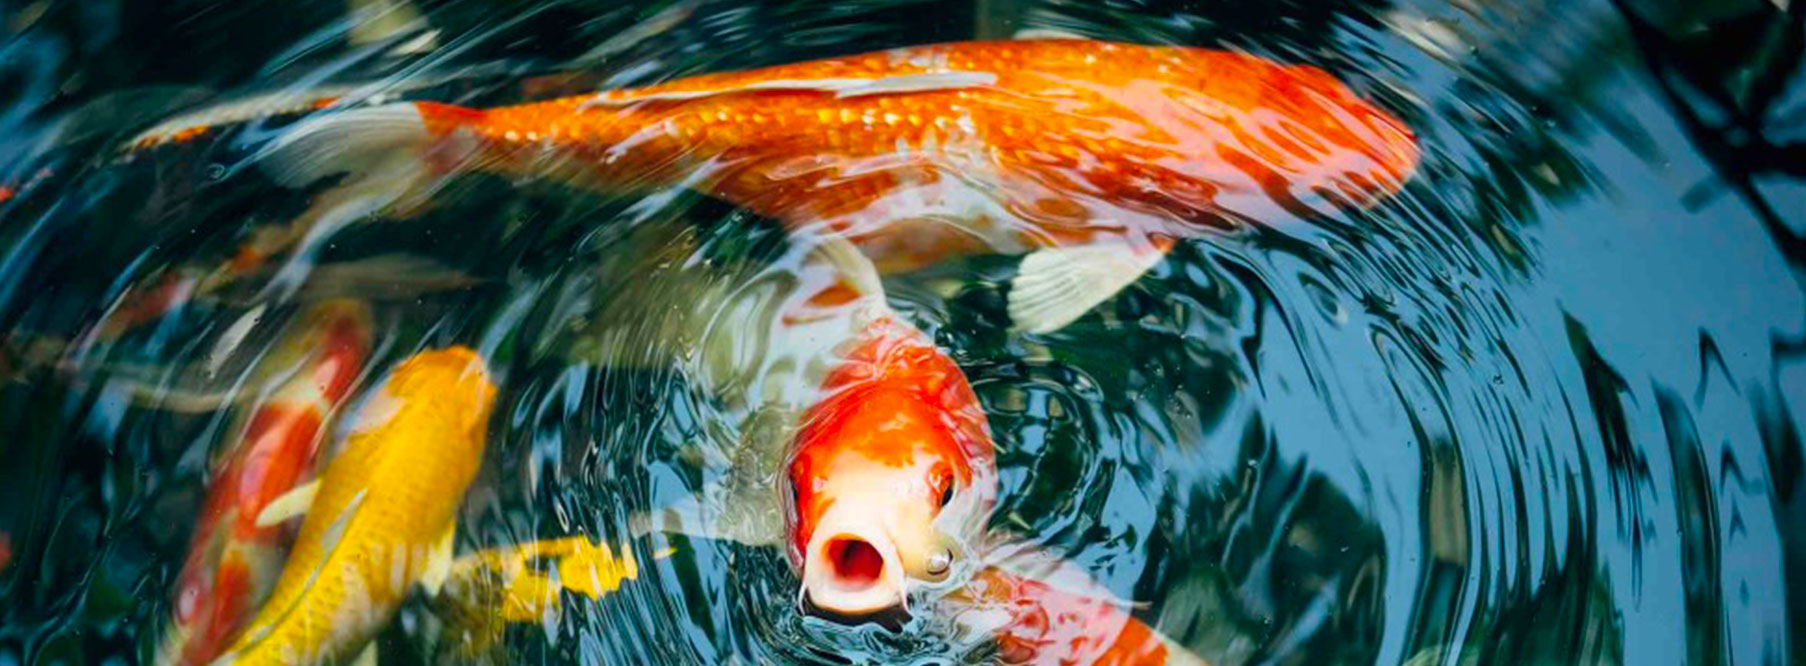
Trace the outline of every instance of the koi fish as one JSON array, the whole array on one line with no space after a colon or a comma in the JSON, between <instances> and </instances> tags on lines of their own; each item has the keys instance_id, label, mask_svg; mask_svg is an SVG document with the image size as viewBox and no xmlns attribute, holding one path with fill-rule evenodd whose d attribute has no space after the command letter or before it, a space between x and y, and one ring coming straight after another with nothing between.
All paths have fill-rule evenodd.
<instances>
[{"instance_id":1,"label":"koi fish","mask_svg":"<svg viewBox=\"0 0 1806 666\"><path fill-rule=\"evenodd\" d=\"M231 648L215 664L314 664L352 657L394 613L406 592L417 582L431 589L443 582L449 570L455 510L478 468L485 445L487 421L496 393L479 354L465 347L454 347L417 354L396 367L381 389L360 411L355 431L318 481L293 492L267 508L258 521L269 525L305 510L305 521L270 598Z\"/></svg>"},{"instance_id":2,"label":"koi fish","mask_svg":"<svg viewBox=\"0 0 1806 666\"><path fill-rule=\"evenodd\" d=\"M301 319L295 333L263 363L272 379L261 383L268 397L252 407L236 444L226 450L209 484L207 496L174 596L174 611L155 663L194 665L209 663L240 634L250 616L272 592L293 532L281 524L261 525L257 520L269 504L306 480L319 456L329 421L351 390L370 348L368 311L356 302L334 301L317 305Z\"/></svg>"},{"instance_id":3,"label":"koi fish","mask_svg":"<svg viewBox=\"0 0 1806 666\"><path fill-rule=\"evenodd\" d=\"M795 427L777 431L788 435L788 449L775 475L760 469L736 471L739 477L782 479L778 491L765 484L712 490L636 520L635 532L664 531L783 547L800 580L799 601L810 613L853 623L912 614L913 599L937 596L965 624L992 634L1007 653L1028 663L1083 663L1083 655L1138 655L1134 664L1200 664L1204 662L1136 617L1074 566L986 531L997 493L995 446L985 414L963 371L946 352L884 303L876 269L844 240L823 245L812 258L832 268L833 285L850 295L831 309L839 319L789 326L789 334L814 337L847 327L820 382L819 397L795 415ZM806 280L801 293L821 292Z\"/></svg>"},{"instance_id":4,"label":"koi fish","mask_svg":"<svg viewBox=\"0 0 1806 666\"><path fill-rule=\"evenodd\" d=\"M360 191L378 192L397 205L428 198L444 176L470 170L561 179L577 186L613 192L686 185L785 223L799 239L849 238L886 273L903 272L971 253L1027 254L1011 290L1009 310L1017 329L1055 331L1126 286L1159 262L1173 242L1233 225L1314 214L1314 203L1363 206L1400 189L1420 159L1415 137L1403 123L1319 69L1223 51L1064 39L1046 39L921 46L744 71L699 75L650 86L485 110L419 101L311 116L273 143L263 164L277 180L296 187L345 172Z\"/></svg>"},{"instance_id":5,"label":"koi fish","mask_svg":"<svg viewBox=\"0 0 1806 666\"><path fill-rule=\"evenodd\" d=\"M996 493L995 450L984 414L962 371L919 330L886 316L870 323L823 385L829 396L808 410L783 477L793 501L784 507L785 531L763 541L782 540L802 582L800 596L804 607L817 614L853 623L911 611L911 597L922 591L939 590L961 623L992 633L1010 664L1201 664L1205 662L1130 613L1125 604L1097 590L1082 574L1065 570L1062 580L1079 582L1063 587L1025 573L986 544L992 540L983 533ZM705 517L668 515L665 528L708 536Z\"/></svg>"},{"instance_id":6,"label":"koi fish","mask_svg":"<svg viewBox=\"0 0 1806 666\"><path fill-rule=\"evenodd\" d=\"M994 454L985 416L960 369L917 330L887 317L873 321L822 385L828 397L807 410L786 475L795 501L787 510L790 558L800 568L805 603L836 614L861 617L893 607L907 610L910 581L942 582L950 575L962 548L974 543L996 493Z\"/></svg>"}]
</instances>

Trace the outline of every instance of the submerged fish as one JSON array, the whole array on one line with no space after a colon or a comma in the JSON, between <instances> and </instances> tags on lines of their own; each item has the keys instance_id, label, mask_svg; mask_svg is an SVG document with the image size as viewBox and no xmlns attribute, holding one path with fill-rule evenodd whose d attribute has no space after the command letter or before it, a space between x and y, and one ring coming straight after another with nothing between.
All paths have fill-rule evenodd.
<instances>
[{"instance_id":1,"label":"submerged fish","mask_svg":"<svg viewBox=\"0 0 1806 666\"><path fill-rule=\"evenodd\" d=\"M1362 206L1401 188L1420 158L1414 135L1404 124L1319 69L1223 51L1059 39L958 43L908 48L737 72L701 75L652 86L508 107L476 109L420 102L320 114L299 123L271 147L265 164L277 178L295 186L349 171L341 190L402 208L430 197L440 178L465 169L558 177L583 187L615 192L682 183L786 223L807 247L812 238L849 238L887 273L915 269L961 253L1029 253L1011 292L1010 312L1019 329L1056 330L1127 285L1159 261L1174 239L1195 237L1226 225L1273 222L1316 212L1315 202Z\"/></svg>"},{"instance_id":2,"label":"submerged fish","mask_svg":"<svg viewBox=\"0 0 1806 666\"><path fill-rule=\"evenodd\" d=\"M498 646L508 624L550 622L561 610L561 593L568 592L595 601L620 589L627 582L638 578L640 567L631 549L624 545L618 549L581 535L492 548L463 556L454 563L435 606L436 613L446 620L455 657L468 661ZM652 554L661 559L671 554L669 550Z\"/></svg>"},{"instance_id":3,"label":"submerged fish","mask_svg":"<svg viewBox=\"0 0 1806 666\"><path fill-rule=\"evenodd\" d=\"M1066 587L992 566L981 571L970 584L949 598L951 602L963 605L957 613L962 625L989 630L996 638L1002 663L1042 666L1074 666L1100 664L1115 666L1207 666L1207 662L1132 615L1123 603L1083 582L1073 587Z\"/></svg>"},{"instance_id":4,"label":"submerged fish","mask_svg":"<svg viewBox=\"0 0 1806 666\"><path fill-rule=\"evenodd\" d=\"M361 408L355 432L318 482L283 498L260 518L266 523L305 509L306 519L272 595L235 644L216 663L249 664L315 664L353 657L392 615L408 589L418 582L432 587L443 581L449 567L455 511L480 464L495 391L478 353L464 347L418 353L398 366L375 396Z\"/></svg>"},{"instance_id":5,"label":"submerged fish","mask_svg":"<svg viewBox=\"0 0 1806 666\"><path fill-rule=\"evenodd\" d=\"M348 301L330 301L315 306L298 321L294 333L261 365L269 379L253 385L265 396L251 406L235 443L225 449L208 484L207 495L175 593L173 616L157 656L157 664L207 664L237 638L245 623L271 593L294 533L287 526L259 524L258 518L274 500L306 481L320 455L330 419L348 395L370 350L370 321L364 305Z\"/></svg>"}]
</instances>

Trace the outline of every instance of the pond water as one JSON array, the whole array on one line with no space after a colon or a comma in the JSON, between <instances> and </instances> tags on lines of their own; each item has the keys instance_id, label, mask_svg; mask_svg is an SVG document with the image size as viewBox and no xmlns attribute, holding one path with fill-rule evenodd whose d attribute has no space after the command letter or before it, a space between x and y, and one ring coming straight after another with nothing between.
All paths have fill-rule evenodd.
<instances>
[{"instance_id":1,"label":"pond water","mask_svg":"<svg viewBox=\"0 0 1806 666\"><path fill-rule=\"evenodd\" d=\"M1800 664L1806 654L1806 460L1799 427L1806 410L1806 2L1333 0L1244 3L1143 0L814 0L289 2L43 0L0 6L0 664L138 664L155 656L209 480L209 458L235 436L261 359L322 298L358 298L370 317L360 388L415 351L461 343L482 352L499 388L480 471L458 506L458 552L581 534L634 552L638 575L596 599L566 594L566 612L507 627L483 656L463 653L439 603L412 593L377 638L382 664L486 659L543 663L989 663L997 652L928 615L898 626L840 624L803 613L783 550L701 538L635 536L632 519L737 473L750 409L705 382L715 341L684 337L697 312L712 320L787 272L783 226L750 210L679 187L607 196L533 178L461 177L411 215L347 225L315 247L299 289L268 289L282 274L260 273L116 326L161 281L223 264L259 233L303 214L314 191L282 187L257 168L258 150L295 118L259 119L122 161L116 147L161 120L244 94L352 85L352 93L490 106L888 48L1044 31L1122 42L1213 47L1322 68L1412 128L1423 157L1401 192L1363 208L1336 208L1183 240L1141 280L1062 330L1013 333L1005 302L1021 257L1000 253L953 259L884 280L889 304L954 358L970 380L996 439L999 487L990 527L1066 557L1169 638L1215 664ZM755 348L764 332L729 317L712 335Z\"/></svg>"}]
</instances>

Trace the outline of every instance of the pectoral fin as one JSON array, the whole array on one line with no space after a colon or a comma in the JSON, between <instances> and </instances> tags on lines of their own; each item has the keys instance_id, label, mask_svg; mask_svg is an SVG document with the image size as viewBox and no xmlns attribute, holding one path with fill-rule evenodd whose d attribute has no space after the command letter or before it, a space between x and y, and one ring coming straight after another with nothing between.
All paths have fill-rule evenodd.
<instances>
[{"instance_id":1,"label":"pectoral fin","mask_svg":"<svg viewBox=\"0 0 1806 666\"><path fill-rule=\"evenodd\" d=\"M1011 35L1012 40L1045 40L1052 39L1075 40L1088 40L1092 38L1077 33L1057 28L1026 28L1019 30Z\"/></svg>"},{"instance_id":2,"label":"pectoral fin","mask_svg":"<svg viewBox=\"0 0 1806 666\"><path fill-rule=\"evenodd\" d=\"M794 331L801 331L804 325L838 321L860 326L865 322L888 313L883 286L875 264L852 242L841 236L819 237L804 259L805 268L798 276L802 283L797 295L803 299L789 303L783 313L783 322Z\"/></svg>"},{"instance_id":3,"label":"pectoral fin","mask_svg":"<svg viewBox=\"0 0 1806 666\"><path fill-rule=\"evenodd\" d=\"M848 239L837 236L829 236L821 239L811 252L810 260L820 262L833 270L862 296L882 298L884 290L877 268L870 258Z\"/></svg>"},{"instance_id":4,"label":"pectoral fin","mask_svg":"<svg viewBox=\"0 0 1806 666\"><path fill-rule=\"evenodd\" d=\"M1062 328L1137 280L1165 256L1168 244L1147 242L1136 239L1104 242L1079 246L1045 248L1029 254L1022 262L1017 276L1011 283L1008 310L1016 330L1034 333L1047 333Z\"/></svg>"},{"instance_id":5,"label":"pectoral fin","mask_svg":"<svg viewBox=\"0 0 1806 666\"><path fill-rule=\"evenodd\" d=\"M454 541L457 521L452 521L437 540L433 548L429 553L427 562L420 579L420 584L429 596L437 596L451 574L454 558Z\"/></svg>"},{"instance_id":6,"label":"pectoral fin","mask_svg":"<svg viewBox=\"0 0 1806 666\"><path fill-rule=\"evenodd\" d=\"M319 478L295 487L270 502L256 518L255 525L260 528L266 528L306 514L311 507L319 488Z\"/></svg>"}]
</instances>

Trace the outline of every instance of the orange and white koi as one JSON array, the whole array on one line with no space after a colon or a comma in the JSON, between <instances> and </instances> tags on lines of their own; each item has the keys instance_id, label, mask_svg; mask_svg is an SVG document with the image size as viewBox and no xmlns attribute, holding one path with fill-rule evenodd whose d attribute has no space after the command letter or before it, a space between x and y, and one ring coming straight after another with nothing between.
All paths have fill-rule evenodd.
<instances>
[{"instance_id":1,"label":"orange and white koi","mask_svg":"<svg viewBox=\"0 0 1806 666\"><path fill-rule=\"evenodd\" d=\"M276 178L297 186L339 173L398 202L425 199L442 176L467 169L553 177L608 192L684 184L786 223L798 236L850 238L886 273L916 269L962 253L1030 253L1012 290L1010 310L1019 329L1055 330L1127 285L1160 260L1174 239L1193 238L1223 226L1314 213L1314 202L1362 206L1401 188L1420 159L1415 137L1404 124L1319 69L1223 51L1059 39L921 46L744 71L701 75L650 86L509 107L476 109L421 102L321 114L299 123L272 147L266 164Z\"/></svg>"},{"instance_id":2,"label":"orange and white koi","mask_svg":"<svg viewBox=\"0 0 1806 666\"><path fill-rule=\"evenodd\" d=\"M856 337L843 363L830 372L822 386L828 397L807 410L786 472L794 503L787 508L789 554L802 575L803 593L808 605L839 615L862 616L893 608L906 609L911 583L946 581L966 549L976 542L996 492L993 446L985 416L959 367L916 329L886 316L874 321Z\"/></svg>"},{"instance_id":3,"label":"orange and white koi","mask_svg":"<svg viewBox=\"0 0 1806 666\"><path fill-rule=\"evenodd\" d=\"M1199 664L1203 662L1138 619L1074 567L989 532L988 521L997 493L995 447L985 414L963 371L946 352L884 304L875 269L843 241L824 245L820 255L834 270L835 286L852 294L832 309L840 317L781 327L806 349L820 336L840 336L815 398L797 415L778 470L736 470L724 489L712 490L651 515L643 525L656 530L784 547L801 581L799 596L808 612L853 623L912 613L915 599L939 597L930 612L951 609L962 624L993 635L1011 655L1057 664L1059 655L1081 654L1059 646L1069 637L1150 656L1139 664ZM781 485L732 483L736 477L781 479ZM1022 566L1039 558L1062 566ZM1031 624L1036 617L1060 619L1058 623ZM1157 640L1159 649L1139 647L1146 640ZM807 280L799 291L821 292Z\"/></svg>"},{"instance_id":4,"label":"orange and white koi","mask_svg":"<svg viewBox=\"0 0 1806 666\"><path fill-rule=\"evenodd\" d=\"M293 334L265 360L260 373L272 378L255 389L269 394L251 407L236 442L223 451L220 464L210 478L206 499L174 596L174 612L157 657L157 664L209 664L238 634L272 590L294 532L282 525L259 525L257 520L270 503L307 480L321 454L329 422L352 388L370 348L370 315L361 303L334 300L316 305L298 321Z\"/></svg>"},{"instance_id":5,"label":"orange and white koi","mask_svg":"<svg viewBox=\"0 0 1806 666\"><path fill-rule=\"evenodd\" d=\"M993 633L1007 663L1047 665L1116 664L1125 666L1204 665L1204 661L1131 614L1129 609L1067 563L1036 570L1009 562L1012 548L987 546L986 524L996 493L994 445L978 400L958 365L919 331L886 316L875 321L857 338L843 365L831 372L823 385L829 396L807 412L787 474L794 500L788 534L792 561L799 564L808 605L842 617L867 617L891 608L906 610L911 586L953 585L946 598L961 620Z\"/></svg>"},{"instance_id":6,"label":"orange and white koi","mask_svg":"<svg viewBox=\"0 0 1806 666\"><path fill-rule=\"evenodd\" d=\"M421 352L397 366L376 395L361 407L355 431L317 483L296 491L265 511L262 523L283 519L290 511L305 510L306 518L273 593L237 641L215 664L315 664L349 658L368 644L371 637L392 616L407 590L419 582L430 588L442 583L449 570L455 511L480 464L496 390L479 355L466 347Z\"/></svg>"}]
</instances>

